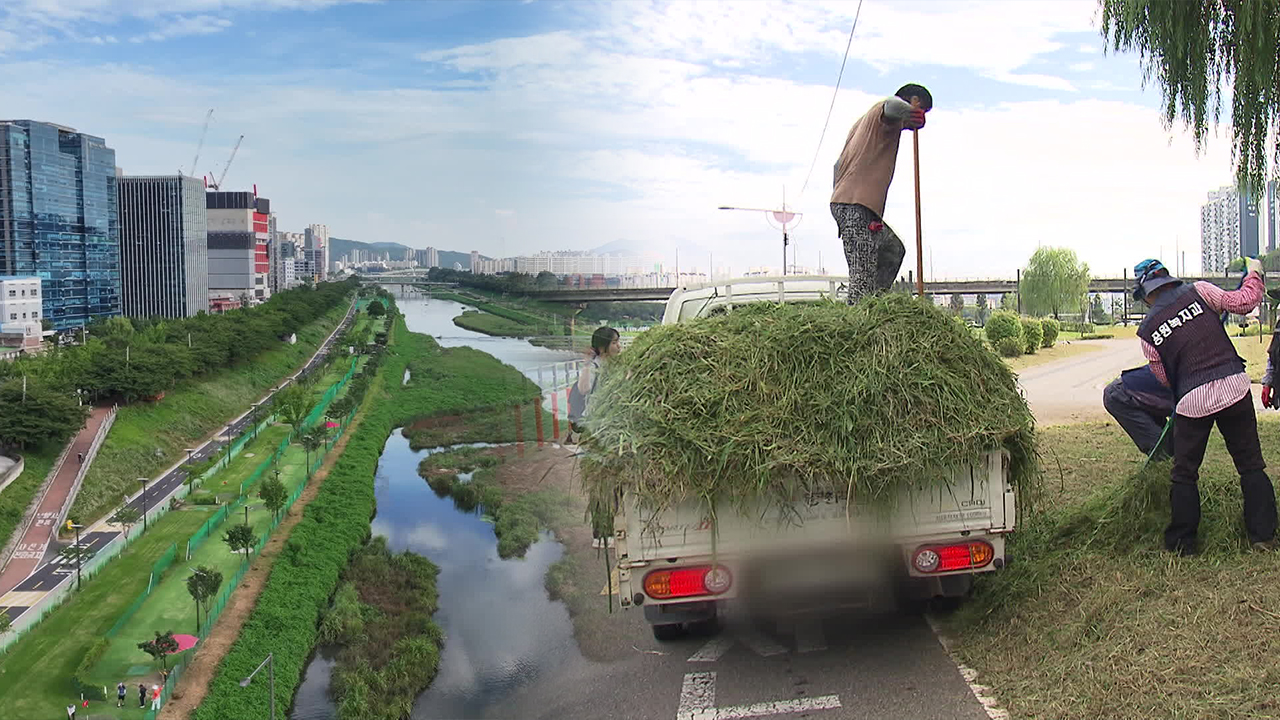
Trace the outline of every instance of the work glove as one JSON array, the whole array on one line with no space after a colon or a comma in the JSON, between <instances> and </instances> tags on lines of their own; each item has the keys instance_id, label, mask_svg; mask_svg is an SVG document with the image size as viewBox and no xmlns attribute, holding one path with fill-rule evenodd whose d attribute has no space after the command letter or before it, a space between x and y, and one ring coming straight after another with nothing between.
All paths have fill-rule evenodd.
<instances>
[{"instance_id":1,"label":"work glove","mask_svg":"<svg viewBox=\"0 0 1280 720\"><path fill-rule=\"evenodd\" d=\"M912 130L917 130L924 127L925 123L925 110L918 107L913 107L904 121L904 128Z\"/></svg>"},{"instance_id":2,"label":"work glove","mask_svg":"<svg viewBox=\"0 0 1280 720\"><path fill-rule=\"evenodd\" d=\"M1267 408L1272 407L1272 388L1268 385L1263 385L1261 397L1263 406Z\"/></svg>"},{"instance_id":3,"label":"work glove","mask_svg":"<svg viewBox=\"0 0 1280 720\"><path fill-rule=\"evenodd\" d=\"M1245 265L1246 273L1255 272L1260 276L1264 276L1263 266L1262 262L1256 258L1249 258L1245 257Z\"/></svg>"}]
</instances>

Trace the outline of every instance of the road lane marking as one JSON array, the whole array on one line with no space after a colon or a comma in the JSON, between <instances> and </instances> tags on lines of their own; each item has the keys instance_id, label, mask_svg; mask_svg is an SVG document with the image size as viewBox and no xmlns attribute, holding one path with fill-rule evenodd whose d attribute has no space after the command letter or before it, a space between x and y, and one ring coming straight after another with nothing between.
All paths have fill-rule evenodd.
<instances>
[{"instance_id":1,"label":"road lane marking","mask_svg":"<svg viewBox=\"0 0 1280 720\"><path fill-rule=\"evenodd\" d=\"M982 705L990 720L1010 720L1010 715L1008 711L998 707L999 701L992 696L988 695L989 688L975 683L978 673L965 665L955 656L951 649L949 640L944 634L931 616L926 615L926 621L945 652L955 665L977 701Z\"/></svg>"},{"instance_id":2,"label":"road lane marking","mask_svg":"<svg viewBox=\"0 0 1280 720\"><path fill-rule=\"evenodd\" d=\"M676 720L728 720L810 712L817 710L842 708L838 695L829 695L810 698L755 703L746 705L723 707L715 707L715 672L686 673L683 680Z\"/></svg>"},{"instance_id":3,"label":"road lane marking","mask_svg":"<svg viewBox=\"0 0 1280 720\"><path fill-rule=\"evenodd\" d=\"M688 658L688 662L714 662L724 655L732 646L734 642L733 638L724 636L720 636L712 639L692 656Z\"/></svg>"}]
</instances>

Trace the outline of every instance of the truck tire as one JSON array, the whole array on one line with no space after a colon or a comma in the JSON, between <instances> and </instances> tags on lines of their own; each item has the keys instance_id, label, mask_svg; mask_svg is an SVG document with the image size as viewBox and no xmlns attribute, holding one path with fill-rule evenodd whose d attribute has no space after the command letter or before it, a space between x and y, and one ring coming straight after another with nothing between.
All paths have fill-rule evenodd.
<instances>
[{"instance_id":1,"label":"truck tire","mask_svg":"<svg viewBox=\"0 0 1280 720\"><path fill-rule=\"evenodd\" d=\"M681 638L685 635L685 630L682 624L676 623L677 624L657 625L652 625L652 631L655 640L659 642L667 642L677 640Z\"/></svg>"}]
</instances>

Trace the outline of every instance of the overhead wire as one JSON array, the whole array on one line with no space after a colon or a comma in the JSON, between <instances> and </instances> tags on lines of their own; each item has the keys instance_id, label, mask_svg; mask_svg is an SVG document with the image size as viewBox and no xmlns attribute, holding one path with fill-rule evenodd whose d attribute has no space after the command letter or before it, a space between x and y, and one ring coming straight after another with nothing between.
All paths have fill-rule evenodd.
<instances>
[{"instance_id":1,"label":"overhead wire","mask_svg":"<svg viewBox=\"0 0 1280 720\"><path fill-rule=\"evenodd\" d=\"M837 96L854 34L856 29L863 0L859 0L845 50L833 95L813 159L801 191L802 196L806 190L822 146Z\"/></svg>"}]
</instances>

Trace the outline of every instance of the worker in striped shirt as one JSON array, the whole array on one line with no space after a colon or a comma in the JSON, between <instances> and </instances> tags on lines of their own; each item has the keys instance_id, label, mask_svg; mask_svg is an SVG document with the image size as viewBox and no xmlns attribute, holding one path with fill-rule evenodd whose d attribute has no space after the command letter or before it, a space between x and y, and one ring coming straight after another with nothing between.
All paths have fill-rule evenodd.
<instances>
[{"instance_id":1,"label":"worker in striped shirt","mask_svg":"<svg viewBox=\"0 0 1280 720\"><path fill-rule=\"evenodd\" d=\"M1171 475L1171 518L1164 535L1165 549L1184 555L1196 554L1200 509L1198 486L1199 470L1211 430L1216 422L1240 475L1246 532L1254 550L1273 550L1276 546L1277 511L1273 486L1265 471L1248 374L1219 318L1221 313L1247 314L1260 304L1264 290L1261 261L1245 258L1247 275L1238 291L1226 291L1206 281L1187 284L1171 275L1158 260L1148 259L1135 266L1135 298L1151 307L1137 330L1141 345L1153 373L1174 391L1174 463Z\"/></svg>"}]
</instances>

